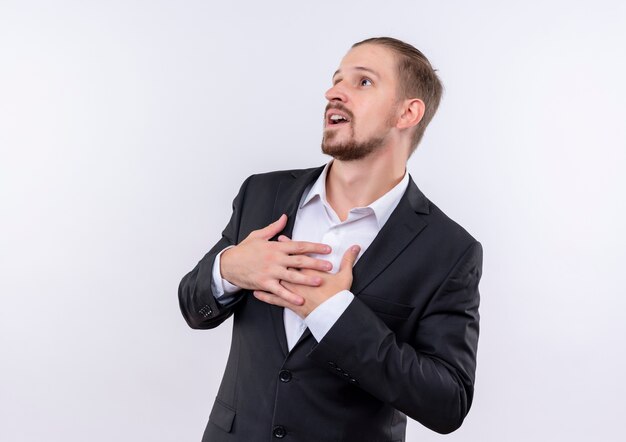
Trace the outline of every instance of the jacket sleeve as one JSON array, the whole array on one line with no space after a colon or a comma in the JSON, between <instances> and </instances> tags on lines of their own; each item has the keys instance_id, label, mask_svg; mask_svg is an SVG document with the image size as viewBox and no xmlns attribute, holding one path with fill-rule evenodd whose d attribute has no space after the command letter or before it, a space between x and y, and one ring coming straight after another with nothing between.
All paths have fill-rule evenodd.
<instances>
[{"instance_id":1,"label":"jacket sleeve","mask_svg":"<svg viewBox=\"0 0 626 442\"><path fill-rule=\"evenodd\" d=\"M229 222L222 233L222 237L198 263L193 270L183 277L180 283L178 291L179 303L182 314L189 326L195 329L208 329L216 327L227 319L233 312L235 307L243 298L246 294L242 293L231 302L226 305L219 304L212 293L212 272L215 259L218 253L228 246L236 244L239 236L239 231L242 209L244 203L246 191L250 178L244 181L233 202L232 207L233 211Z\"/></svg>"},{"instance_id":2,"label":"jacket sleeve","mask_svg":"<svg viewBox=\"0 0 626 442\"><path fill-rule=\"evenodd\" d=\"M414 333L408 342L399 342L393 331L366 305L356 297L332 328L307 356L355 385L438 433L449 433L459 428L469 410L472 401L479 326L479 296L478 285L482 270L482 248L479 242L473 242L462 254L419 316Z\"/></svg>"}]
</instances>

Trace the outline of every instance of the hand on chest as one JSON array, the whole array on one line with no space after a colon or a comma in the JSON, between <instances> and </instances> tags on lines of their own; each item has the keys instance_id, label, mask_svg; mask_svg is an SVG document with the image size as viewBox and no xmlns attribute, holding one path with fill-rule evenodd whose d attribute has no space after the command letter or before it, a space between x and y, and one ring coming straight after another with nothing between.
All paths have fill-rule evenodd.
<instances>
[{"instance_id":1,"label":"hand on chest","mask_svg":"<svg viewBox=\"0 0 626 442\"><path fill-rule=\"evenodd\" d=\"M330 208L318 199L299 209L294 225L292 240L307 241L322 243L331 246L332 252L328 255L310 255L314 257L327 260L333 264L332 274L338 270L341 259L348 248L353 245L359 245L361 249L359 258L370 245L380 230L375 213L371 208L357 208L351 210L346 220L342 222Z\"/></svg>"}]
</instances>

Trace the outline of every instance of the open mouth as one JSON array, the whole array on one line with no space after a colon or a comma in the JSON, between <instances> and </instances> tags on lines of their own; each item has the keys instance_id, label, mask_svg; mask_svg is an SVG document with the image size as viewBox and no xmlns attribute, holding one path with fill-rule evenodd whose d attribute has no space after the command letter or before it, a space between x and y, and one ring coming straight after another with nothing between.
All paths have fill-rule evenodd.
<instances>
[{"instance_id":1,"label":"open mouth","mask_svg":"<svg viewBox=\"0 0 626 442\"><path fill-rule=\"evenodd\" d=\"M332 111L330 111L327 115L327 126L336 126L349 123L350 121L346 116Z\"/></svg>"}]
</instances>

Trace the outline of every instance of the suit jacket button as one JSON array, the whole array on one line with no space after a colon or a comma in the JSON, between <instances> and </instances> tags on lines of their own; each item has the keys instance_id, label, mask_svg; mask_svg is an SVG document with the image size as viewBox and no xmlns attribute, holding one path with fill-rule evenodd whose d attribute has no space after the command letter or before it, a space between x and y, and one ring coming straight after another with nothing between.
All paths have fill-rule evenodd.
<instances>
[{"instance_id":1,"label":"suit jacket button","mask_svg":"<svg viewBox=\"0 0 626 442\"><path fill-rule=\"evenodd\" d=\"M290 382L292 378L292 373L288 370L281 370L279 374L279 380L285 383Z\"/></svg>"},{"instance_id":2,"label":"suit jacket button","mask_svg":"<svg viewBox=\"0 0 626 442\"><path fill-rule=\"evenodd\" d=\"M284 427L282 426L275 426L273 430L273 436L276 438L284 438L287 434L287 433Z\"/></svg>"},{"instance_id":3,"label":"suit jacket button","mask_svg":"<svg viewBox=\"0 0 626 442\"><path fill-rule=\"evenodd\" d=\"M336 363L332 362L333 361L328 361L328 365L332 368L336 368L337 367Z\"/></svg>"}]
</instances>

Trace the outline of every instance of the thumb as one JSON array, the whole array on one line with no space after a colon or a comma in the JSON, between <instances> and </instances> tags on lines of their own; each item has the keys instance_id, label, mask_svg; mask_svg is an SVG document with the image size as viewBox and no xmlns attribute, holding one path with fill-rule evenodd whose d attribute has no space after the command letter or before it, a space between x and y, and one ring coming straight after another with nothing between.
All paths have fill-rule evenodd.
<instances>
[{"instance_id":1,"label":"thumb","mask_svg":"<svg viewBox=\"0 0 626 442\"><path fill-rule=\"evenodd\" d=\"M283 214L279 219L265 227L254 232L254 237L262 239L268 240L276 235L284 229L286 225L287 219L287 215Z\"/></svg>"},{"instance_id":2,"label":"thumb","mask_svg":"<svg viewBox=\"0 0 626 442\"><path fill-rule=\"evenodd\" d=\"M353 245L347 249L343 256L340 264L339 273L347 271L352 273L352 268L360 252L361 248L357 245Z\"/></svg>"}]
</instances>

